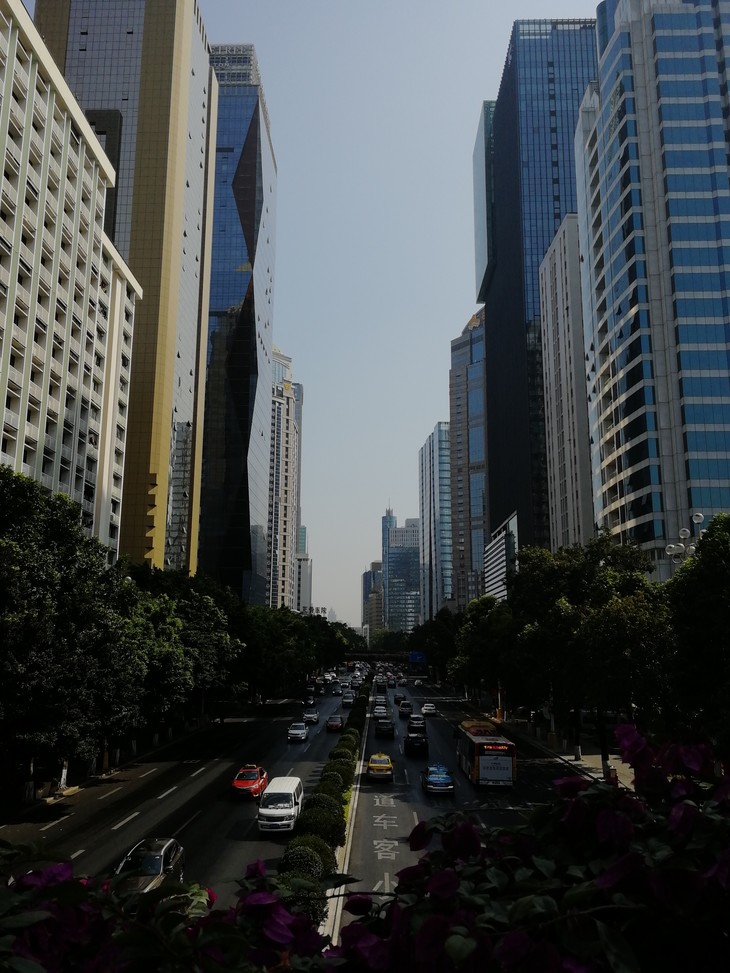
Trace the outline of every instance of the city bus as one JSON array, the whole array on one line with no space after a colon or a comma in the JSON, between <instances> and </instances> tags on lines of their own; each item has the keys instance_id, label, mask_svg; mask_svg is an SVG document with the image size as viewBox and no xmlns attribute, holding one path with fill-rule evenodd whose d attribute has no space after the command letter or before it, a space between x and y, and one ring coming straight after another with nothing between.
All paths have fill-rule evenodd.
<instances>
[{"instance_id":1,"label":"city bus","mask_svg":"<svg viewBox=\"0 0 730 973\"><path fill-rule=\"evenodd\" d=\"M512 786L516 778L516 747L515 743L499 735L494 724L484 720L468 720L461 723L457 730L457 763L470 781L476 785Z\"/></svg>"}]
</instances>

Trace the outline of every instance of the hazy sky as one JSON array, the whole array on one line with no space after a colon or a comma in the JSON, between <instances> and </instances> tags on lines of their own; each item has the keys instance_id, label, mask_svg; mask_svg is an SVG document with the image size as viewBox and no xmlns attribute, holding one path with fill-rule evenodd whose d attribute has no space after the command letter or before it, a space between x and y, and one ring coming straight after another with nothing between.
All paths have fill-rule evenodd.
<instances>
[{"instance_id":1,"label":"hazy sky","mask_svg":"<svg viewBox=\"0 0 730 973\"><path fill-rule=\"evenodd\" d=\"M514 19L594 16L596 4L587 0L320 0L199 0L211 43L254 43L268 107L278 168L274 343L292 357L294 378L304 386L302 513L313 561L313 604L333 609L340 620L359 627L361 573L381 557L381 518L389 505L401 524L418 514L418 452L438 421L449 419L448 384L451 345L476 309L473 234L472 156L482 101L496 97Z\"/></svg>"}]
</instances>

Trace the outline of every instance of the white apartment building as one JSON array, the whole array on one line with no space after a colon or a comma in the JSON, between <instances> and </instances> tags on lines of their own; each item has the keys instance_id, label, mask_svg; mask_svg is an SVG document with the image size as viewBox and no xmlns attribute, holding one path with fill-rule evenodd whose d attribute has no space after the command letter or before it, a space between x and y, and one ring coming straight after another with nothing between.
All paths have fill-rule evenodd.
<instances>
[{"instance_id":1,"label":"white apartment building","mask_svg":"<svg viewBox=\"0 0 730 973\"><path fill-rule=\"evenodd\" d=\"M66 493L81 505L84 527L110 548L110 562L115 559L121 513L131 355L136 300L142 296L141 287L103 231L106 189L113 187L116 173L20 0L0 0L0 325L0 462L42 483L49 491Z\"/></svg>"}]
</instances>

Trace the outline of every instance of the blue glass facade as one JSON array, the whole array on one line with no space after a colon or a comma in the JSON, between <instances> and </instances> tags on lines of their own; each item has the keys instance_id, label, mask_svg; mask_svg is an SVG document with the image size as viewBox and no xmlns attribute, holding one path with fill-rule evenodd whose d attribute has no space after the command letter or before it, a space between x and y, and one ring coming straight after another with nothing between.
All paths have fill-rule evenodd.
<instances>
[{"instance_id":1,"label":"blue glass facade","mask_svg":"<svg viewBox=\"0 0 730 973\"><path fill-rule=\"evenodd\" d=\"M539 292L539 266L565 214L575 210L576 200L573 142L580 104L586 86L596 75L596 37L594 20L541 20L515 22L492 120L492 157L488 166L494 185L489 254L484 291L486 319L487 462L490 524L496 528L517 511L521 543L549 545L549 522L542 377Z\"/></svg>"},{"instance_id":2,"label":"blue glass facade","mask_svg":"<svg viewBox=\"0 0 730 973\"><path fill-rule=\"evenodd\" d=\"M583 302L589 312L586 347L594 493L598 523L639 542L663 564L663 550L690 521L692 512L712 513L730 509L730 202L726 56L730 53L730 27L713 0L685 0L680 9L662 4L631 5L631 20L598 15L608 22L596 89L584 103L576 150L583 173L580 202L582 250L594 256L584 271Z\"/></svg>"},{"instance_id":3,"label":"blue glass facade","mask_svg":"<svg viewBox=\"0 0 730 973\"><path fill-rule=\"evenodd\" d=\"M407 519L404 527L397 527L397 520L389 508L382 520L383 542L383 583L384 625L386 630L409 632L420 622L419 522L418 518Z\"/></svg>"},{"instance_id":4,"label":"blue glass facade","mask_svg":"<svg viewBox=\"0 0 730 973\"><path fill-rule=\"evenodd\" d=\"M433 619L438 611L454 600L453 571L450 457L450 430L448 422L439 422L419 453L420 559L420 585L421 617L423 622Z\"/></svg>"},{"instance_id":5,"label":"blue glass facade","mask_svg":"<svg viewBox=\"0 0 730 973\"><path fill-rule=\"evenodd\" d=\"M219 91L207 370L200 555L200 568L237 592L246 602L265 604L267 595L267 539L271 432L272 340L276 164L270 139L268 116L253 48L249 45L218 45L211 48L211 62L219 82Z\"/></svg>"}]
</instances>

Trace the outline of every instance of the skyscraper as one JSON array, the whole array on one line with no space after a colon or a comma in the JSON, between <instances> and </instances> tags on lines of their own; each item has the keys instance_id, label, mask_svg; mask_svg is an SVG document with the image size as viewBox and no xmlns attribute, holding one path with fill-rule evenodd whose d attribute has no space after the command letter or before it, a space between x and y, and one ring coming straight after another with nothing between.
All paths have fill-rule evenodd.
<instances>
[{"instance_id":1,"label":"skyscraper","mask_svg":"<svg viewBox=\"0 0 730 973\"><path fill-rule=\"evenodd\" d=\"M66 493L80 504L83 527L109 548L110 562L116 558L122 499L124 462L128 441L127 413L136 300L142 295L139 285L103 230L106 196L115 181L114 170L20 0L0 0L0 169L2 185L0 215L0 463L37 480L49 491Z\"/></svg>"},{"instance_id":2,"label":"skyscraper","mask_svg":"<svg viewBox=\"0 0 730 973\"><path fill-rule=\"evenodd\" d=\"M658 564L660 578L671 570L664 546L677 540L680 529L693 529L692 516L730 510L730 208L727 61L730 57L730 27L723 4L702 0L679 3L630 0L600 4L599 13L600 56L597 82L585 96L575 143L579 174L579 208L585 330L585 355L594 493L598 523L623 538L638 541Z\"/></svg>"},{"instance_id":3,"label":"skyscraper","mask_svg":"<svg viewBox=\"0 0 730 973\"><path fill-rule=\"evenodd\" d=\"M296 561L296 596L294 608L301 613L310 613L312 606L312 562L308 552L307 533L307 527L300 525L297 532Z\"/></svg>"},{"instance_id":4,"label":"skyscraper","mask_svg":"<svg viewBox=\"0 0 730 973\"><path fill-rule=\"evenodd\" d=\"M487 464L490 530L494 530L517 512L521 543L548 545L549 533L541 354L538 272L541 261L565 214L576 210L573 141L579 106L587 84L596 76L595 22L591 20L537 20L515 22L498 95L491 118L491 139L485 143L485 151L493 153L484 168L493 174L493 203L489 218L489 233L478 227L478 231L492 242L479 292L484 300L488 326L486 332Z\"/></svg>"},{"instance_id":5,"label":"skyscraper","mask_svg":"<svg viewBox=\"0 0 730 973\"><path fill-rule=\"evenodd\" d=\"M453 578L451 490L450 463L450 430L448 422L440 421L419 451L419 515L420 585L421 617L423 622L433 619L442 608L452 606L454 601Z\"/></svg>"},{"instance_id":6,"label":"skyscraper","mask_svg":"<svg viewBox=\"0 0 730 973\"><path fill-rule=\"evenodd\" d=\"M371 562L370 568L362 574L362 628L370 639L374 633L384 628L383 613L383 574L381 561Z\"/></svg>"},{"instance_id":7,"label":"skyscraper","mask_svg":"<svg viewBox=\"0 0 730 973\"><path fill-rule=\"evenodd\" d=\"M389 509L383 519L384 542L383 553L384 614L385 628L390 631L410 632L420 621L420 587L419 522L418 518L407 518L404 527L398 527L396 519Z\"/></svg>"},{"instance_id":8,"label":"skyscraper","mask_svg":"<svg viewBox=\"0 0 730 973\"><path fill-rule=\"evenodd\" d=\"M195 570L197 562L202 446L204 367L210 237L208 222L213 174L209 159L214 138L217 86L209 65L208 43L196 0L36 0L34 20L117 171L117 182L105 214L106 231L143 287L144 299L137 311L131 369L120 549L134 560L160 567Z\"/></svg>"},{"instance_id":9,"label":"skyscraper","mask_svg":"<svg viewBox=\"0 0 730 973\"><path fill-rule=\"evenodd\" d=\"M269 488L268 551L268 604L272 607L286 607L292 609L296 606L296 555L298 539L298 529L300 466L299 431L297 416L302 414L297 407L297 398L293 381L290 358L274 347L273 354L273 380L271 407L271 442Z\"/></svg>"},{"instance_id":10,"label":"skyscraper","mask_svg":"<svg viewBox=\"0 0 730 973\"><path fill-rule=\"evenodd\" d=\"M464 610L468 603L483 594L483 562L487 531L487 513L485 441L485 399L484 344L485 316L483 308L470 319L459 337L451 341L451 366L449 374L450 423L450 459L453 589L457 610Z\"/></svg>"},{"instance_id":11,"label":"skyscraper","mask_svg":"<svg viewBox=\"0 0 730 973\"><path fill-rule=\"evenodd\" d=\"M233 588L247 603L266 604L268 596L268 538L271 429L272 347L276 165L270 136L269 119L254 49L251 45L215 45L210 56L219 85L208 352L200 564L207 573Z\"/></svg>"},{"instance_id":12,"label":"skyscraper","mask_svg":"<svg viewBox=\"0 0 730 973\"><path fill-rule=\"evenodd\" d=\"M544 388L551 545L553 550L587 542L594 534L594 522L586 392L578 232L578 217L569 213L563 221L540 267L540 297Z\"/></svg>"}]
</instances>

